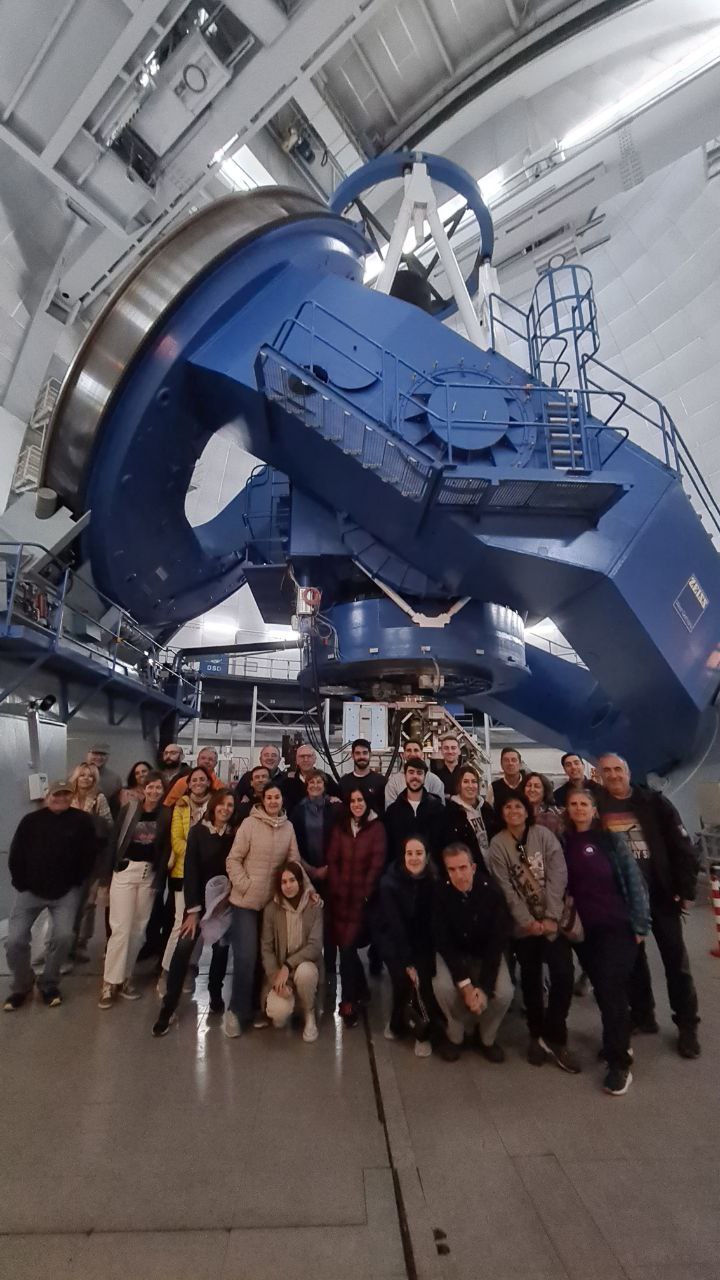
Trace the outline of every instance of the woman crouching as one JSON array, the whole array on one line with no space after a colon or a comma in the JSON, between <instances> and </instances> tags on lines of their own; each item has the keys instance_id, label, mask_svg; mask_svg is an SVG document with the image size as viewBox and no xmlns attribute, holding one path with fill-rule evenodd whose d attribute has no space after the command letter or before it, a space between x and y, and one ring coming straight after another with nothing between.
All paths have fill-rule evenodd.
<instances>
[{"instance_id":1,"label":"woman crouching","mask_svg":"<svg viewBox=\"0 0 720 1280\"><path fill-rule=\"evenodd\" d=\"M261 943L261 955L265 978L265 1011L277 1030L285 1026L298 1008L304 1018L303 1041L312 1042L318 1038L315 1003L322 963L323 941L323 905L318 895L307 882L298 863L291 860L284 863L278 871L276 893L263 912Z\"/></svg>"}]
</instances>

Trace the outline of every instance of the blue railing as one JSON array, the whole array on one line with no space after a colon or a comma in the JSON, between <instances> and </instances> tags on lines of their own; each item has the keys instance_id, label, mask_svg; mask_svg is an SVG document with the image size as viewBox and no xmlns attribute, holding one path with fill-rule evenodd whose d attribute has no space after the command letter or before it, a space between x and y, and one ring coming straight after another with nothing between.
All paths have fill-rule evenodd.
<instances>
[{"instance_id":1,"label":"blue railing","mask_svg":"<svg viewBox=\"0 0 720 1280\"><path fill-rule=\"evenodd\" d=\"M438 462L453 464L458 447L458 431L472 427L478 434L478 449L483 449L482 434L495 436L513 426L506 417L492 417L480 409L477 418L459 418L451 412L456 392L465 395L473 383L469 369L455 379L437 376L416 368L313 300L304 304L298 316L284 320L273 344L261 350L260 376L269 394L308 420L318 407L303 404L302 382L326 400L328 417L332 417L332 405L343 405L340 419L323 424L308 422L336 443L344 439L347 452L355 453L366 467L381 471L387 458L387 436L378 432L378 422L392 434L392 448L400 450L415 478L404 472L417 500L424 495L424 486L418 487L417 478L431 463L430 456L415 449L399 434L403 420L424 413L436 439L443 442L446 452ZM552 438L564 424L553 419L552 402L560 388L543 385L539 376L522 383L491 381L477 373L477 392L502 390L522 401L534 401L533 414L515 424L535 432L546 466L554 471L594 469L605 464L627 437L627 432L605 429L611 445L603 458L597 435L604 427L593 423L589 434L581 387L562 387L562 396L573 402L573 411L567 413L567 447L571 458L561 463L552 447ZM327 382L328 355L338 357L361 373L365 385L378 384L380 407L378 419L372 420ZM530 344L529 317L511 304L503 304L522 320L522 329L513 328L507 320L499 321L511 332ZM348 338L340 348L330 330L341 330ZM298 332L303 335L302 344L293 344L290 355L286 348ZM496 324L491 298L490 324ZM286 369L289 377L283 377L280 365ZM428 403L431 393L436 407Z\"/></svg>"},{"instance_id":2,"label":"blue railing","mask_svg":"<svg viewBox=\"0 0 720 1280\"><path fill-rule=\"evenodd\" d=\"M141 628L129 614L100 592L89 581L54 557L41 544L0 542L0 640L18 639L18 628L25 628L47 636L47 642L38 656L12 683L0 692L0 702L22 684L32 670L45 664L53 654L73 652L95 664L109 683L115 675L131 678L150 692L164 693L166 683L172 686L172 698L192 713L196 710L197 686L172 670L174 651L161 645ZM72 590L77 584L91 591L104 613L112 617L111 625L104 623L73 601ZM43 574L33 567L42 558Z\"/></svg>"},{"instance_id":3,"label":"blue railing","mask_svg":"<svg viewBox=\"0 0 720 1280\"><path fill-rule=\"evenodd\" d=\"M571 365L565 358L571 341L579 387L570 393L577 399L578 420L583 438L595 442L594 463L604 468L623 442L631 436L631 428L621 421L625 415L659 433L660 459L695 498L709 518L715 532L720 535L720 506L665 405L656 397L598 358L600 342L591 274L586 268L573 264L547 271L536 286L528 313L498 295L491 295L489 302L491 341L494 348L500 329L525 343L527 367L537 379L548 380L544 370L549 365L551 385L567 394L566 381ZM610 429L618 432L610 452L604 452L603 445L609 437L599 434ZM557 350L551 358L546 353L556 342ZM602 401L611 402L608 410L601 406Z\"/></svg>"}]
</instances>

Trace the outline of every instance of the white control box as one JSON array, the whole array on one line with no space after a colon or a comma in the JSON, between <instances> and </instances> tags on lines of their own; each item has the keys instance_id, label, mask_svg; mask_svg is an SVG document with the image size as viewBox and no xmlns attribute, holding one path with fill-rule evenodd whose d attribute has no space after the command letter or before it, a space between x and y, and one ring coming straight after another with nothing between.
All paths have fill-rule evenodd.
<instances>
[{"instance_id":1,"label":"white control box","mask_svg":"<svg viewBox=\"0 0 720 1280\"><path fill-rule=\"evenodd\" d=\"M387 705L383 703L359 702L346 702L343 706L343 741L349 743L358 738L365 738L371 743L372 751L384 751L388 749L388 714Z\"/></svg>"},{"instance_id":2,"label":"white control box","mask_svg":"<svg viewBox=\"0 0 720 1280\"><path fill-rule=\"evenodd\" d=\"M48 776L43 773L34 773L29 775L28 779L29 795L30 800L35 801L44 799L48 788Z\"/></svg>"}]
</instances>

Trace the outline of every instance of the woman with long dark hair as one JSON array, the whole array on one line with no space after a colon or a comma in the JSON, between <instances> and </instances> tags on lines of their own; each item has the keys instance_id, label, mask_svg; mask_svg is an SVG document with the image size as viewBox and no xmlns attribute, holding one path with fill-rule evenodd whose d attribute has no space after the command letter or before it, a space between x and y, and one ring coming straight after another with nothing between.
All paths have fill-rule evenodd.
<instances>
[{"instance_id":1,"label":"woman with long dark hair","mask_svg":"<svg viewBox=\"0 0 720 1280\"><path fill-rule=\"evenodd\" d=\"M227 860L227 872L230 882L231 929L230 934L233 953L233 982L230 1003L224 1019L224 1031L229 1038L241 1036L243 1026L252 1016L255 972L258 960L261 913L270 900L275 889L278 868L288 860L298 861L298 848L294 830L285 813L282 791L276 782L269 781L264 788L261 803L255 804L251 812L239 827ZM261 1025L268 1024L260 1018Z\"/></svg>"},{"instance_id":2,"label":"woman with long dark hair","mask_svg":"<svg viewBox=\"0 0 720 1280\"><path fill-rule=\"evenodd\" d=\"M307 1043L314 1042L318 1036L315 1003L322 964L323 930L323 911L322 902L305 877L298 862L289 859L278 869L276 892L263 911L261 954L265 978L263 1004L267 1015L277 1030L285 1027L298 1007L303 1019L303 1040Z\"/></svg>"},{"instance_id":3,"label":"woman with long dark hair","mask_svg":"<svg viewBox=\"0 0 720 1280\"><path fill-rule=\"evenodd\" d=\"M196 945L203 935L203 921L207 910L206 891L209 883L219 877L226 879L226 861L236 834L232 825L235 803L232 791L225 789L211 792L204 815L189 831L184 857L184 914L177 943L170 962L165 994L159 1016L152 1030L153 1037L161 1037L167 1033L181 997L184 983ZM208 980L210 1014L223 1014L225 1009L222 992L228 959L229 937L224 934L212 942L212 956Z\"/></svg>"},{"instance_id":4,"label":"woman with long dark hair","mask_svg":"<svg viewBox=\"0 0 720 1280\"><path fill-rule=\"evenodd\" d=\"M419 1057L431 1056L433 1039L443 1037L443 1019L435 1000L432 982L435 972L435 954L432 925L433 903L437 877L431 861L428 845L421 835L410 835L403 842L399 856L389 867L380 881L377 910L374 914L373 930L377 947L388 969L392 986L392 1011L384 1033L387 1039L403 1038L409 1033L407 1010L418 994L428 1015L429 1024L420 1038L415 1037L415 1055Z\"/></svg>"},{"instance_id":5,"label":"woman with long dark hair","mask_svg":"<svg viewBox=\"0 0 720 1280\"><path fill-rule=\"evenodd\" d=\"M126 784L120 794L120 804L122 808L134 799L142 804L144 797L144 788L146 779L153 770L153 766L148 761L140 760L134 763L128 772Z\"/></svg>"},{"instance_id":6,"label":"woman with long dark hair","mask_svg":"<svg viewBox=\"0 0 720 1280\"><path fill-rule=\"evenodd\" d=\"M564 915L567 872L563 851L556 837L546 828L537 824L529 801L521 793L505 800L501 807L502 830L490 842L489 868L504 895L513 920L515 939L514 949L518 961L530 1040L526 1058L531 1065L540 1066L550 1058L564 1071L575 1074L581 1070L578 1062L567 1046L567 1018L573 994L573 953L569 941L559 928ZM546 1008L544 985L544 970L549 972L550 988Z\"/></svg>"},{"instance_id":7,"label":"woman with long dark hair","mask_svg":"<svg viewBox=\"0 0 720 1280\"><path fill-rule=\"evenodd\" d=\"M639 946L649 932L651 919L647 886L624 834L603 831L599 819L595 799L591 792L579 787L569 791L566 798L567 824L564 845L568 874L568 887L583 923L584 940L576 946L584 969L590 978L601 1014L603 1030L603 1053L608 1067L603 1086L606 1093L616 1096L624 1095L632 1081L630 1041L631 1022L628 992L628 981L636 960Z\"/></svg>"},{"instance_id":8,"label":"woman with long dark hair","mask_svg":"<svg viewBox=\"0 0 720 1280\"><path fill-rule=\"evenodd\" d=\"M369 808L363 791L357 787L349 791L343 817L332 832L327 853L327 882L331 919L331 940L339 949L342 994L339 1013L348 1029L358 1024L359 1004L369 999L369 988L358 950L369 943L369 905L385 863L386 851L386 837L383 825Z\"/></svg>"},{"instance_id":9,"label":"woman with long dark hair","mask_svg":"<svg viewBox=\"0 0 720 1280\"><path fill-rule=\"evenodd\" d=\"M489 843L499 826L493 809L480 795L480 778L476 769L468 764L455 769L453 794L447 801L441 825L442 837L440 850L450 844L461 843L470 847L476 865L486 868ZM439 864L441 875L445 874L444 865L440 857Z\"/></svg>"},{"instance_id":10,"label":"woman with long dark hair","mask_svg":"<svg viewBox=\"0 0 720 1280\"><path fill-rule=\"evenodd\" d=\"M534 823L548 828L559 840L562 835L564 827L564 819L562 811L555 803L552 785L546 776L538 772L530 772L526 775L523 787L523 791L533 810Z\"/></svg>"},{"instance_id":11,"label":"woman with long dark hair","mask_svg":"<svg viewBox=\"0 0 720 1280\"><path fill-rule=\"evenodd\" d=\"M109 904L110 935L107 946L99 1008L108 1010L112 1005L116 988L125 999L134 1000L141 997L132 980L135 965L154 902L158 880L164 875L169 854L169 811L163 808L164 786L160 773L150 771L145 782L142 804L134 797L119 813L113 837L114 870L110 887Z\"/></svg>"}]
</instances>

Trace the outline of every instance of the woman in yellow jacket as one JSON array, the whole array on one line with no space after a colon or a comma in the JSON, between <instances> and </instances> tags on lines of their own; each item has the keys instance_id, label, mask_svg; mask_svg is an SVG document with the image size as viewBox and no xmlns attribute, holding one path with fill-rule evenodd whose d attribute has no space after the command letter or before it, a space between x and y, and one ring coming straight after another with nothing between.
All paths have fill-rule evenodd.
<instances>
[{"instance_id":1,"label":"woman in yellow jacket","mask_svg":"<svg viewBox=\"0 0 720 1280\"><path fill-rule=\"evenodd\" d=\"M167 976L182 924L185 906L183 889L185 853L190 829L203 818L212 788L212 780L208 771L202 766L196 766L187 777L187 793L179 798L172 811L171 828L171 852L168 868L168 881L169 893L174 894L175 912L174 922L162 960L162 973L158 983L158 995L165 996Z\"/></svg>"}]
</instances>

